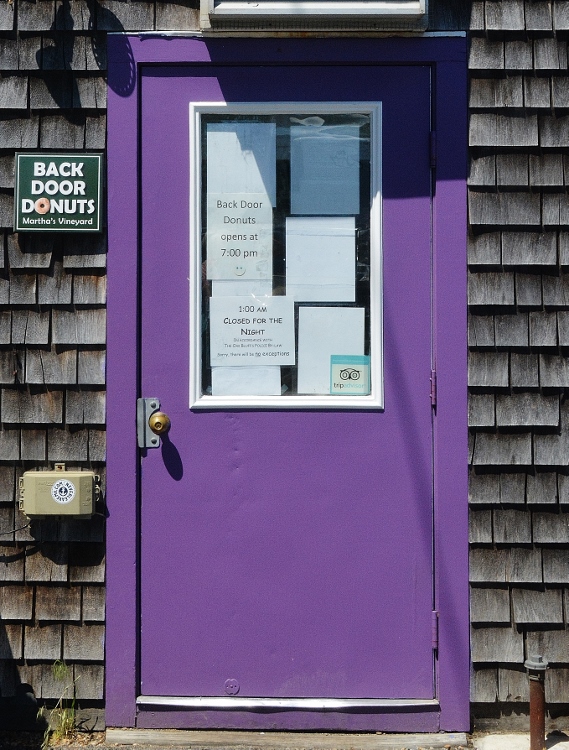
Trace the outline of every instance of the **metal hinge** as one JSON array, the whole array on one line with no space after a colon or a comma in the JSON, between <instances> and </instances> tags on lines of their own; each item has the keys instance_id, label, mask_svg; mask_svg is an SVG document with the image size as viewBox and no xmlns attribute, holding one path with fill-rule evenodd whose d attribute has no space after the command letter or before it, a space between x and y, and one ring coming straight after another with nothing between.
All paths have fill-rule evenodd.
<instances>
[{"instance_id":1,"label":"metal hinge","mask_svg":"<svg viewBox=\"0 0 569 750\"><path fill-rule=\"evenodd\" d=\"M152 414L160 409L160 401L156 398L137 398L137 440L139 448L158 448L160 445L160 439L152 431L149 426L149 419Z\"/></svg>"},{"instance_id":2,"label":"metal hinge","mask_svg":"<svg viewBox=\"0 0 569 750\"><path fill-rule=\"evenodd\" d=\"M432 169L436 168L437 156L437 144L436 131L431 131L429 140L430 162L430 166Z\"/></svg>"},{"instance_id":3,"label":"metal hinge","mask_svg":"<svg viewBox=\"0 0 569 750\"><path fill-rule=\"evenodd\" d=\"M431 623L432 629L432 646L433 650L438 649L439 643L439 615L438 611L432 611L432 619Z\"/></svg>"},{"instance_id":4,"label":"metal hinge","mask_svg":"<svg viewBox=\"0 0 569 750\"><path fill-rule=\"evenodd\" d=\"M430 378L430 394L431 406L435 409L437 402L437 377L436 370L431 369Z\"/></svg>"}]
</instances>

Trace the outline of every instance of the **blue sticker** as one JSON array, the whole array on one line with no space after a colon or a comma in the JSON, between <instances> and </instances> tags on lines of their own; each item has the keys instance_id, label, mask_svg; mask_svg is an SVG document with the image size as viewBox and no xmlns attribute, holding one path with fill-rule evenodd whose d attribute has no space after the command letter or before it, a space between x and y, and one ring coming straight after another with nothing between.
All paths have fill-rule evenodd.
<instances>
[{"instance_id":1,"label":"blue sticker","mask_svg":"<svg viewBox=\"0 0 569 750\"><path fill-rule=\"evenodd\" d=\"M331 364L330 395L370 395L370 357L362 355L331 355Z\"/></svg>"}]
</instances>

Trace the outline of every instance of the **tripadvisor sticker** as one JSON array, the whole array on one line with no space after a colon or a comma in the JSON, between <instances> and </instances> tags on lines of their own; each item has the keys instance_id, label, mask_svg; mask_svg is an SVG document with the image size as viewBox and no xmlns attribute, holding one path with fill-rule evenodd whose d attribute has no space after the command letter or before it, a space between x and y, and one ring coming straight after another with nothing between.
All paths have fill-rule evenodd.
<instances>
[{"instance_id":1,"label":"tripadvisor sticker","mask_svg":"<svg viewBox=\"0 0 569 750\"><path fill-rule=\"evenodd\" d=\"M102 154L42 154L17 153L16 158L15 210L14 231L68 231L101 232L101 174Z\"/></svg>"},{"instance_id":2,"label":"tripadvisor sticker","mask_svg":"<svg viewBox=\"0 0 569 750\"><path fill-rule=\"evenodd\" d=\"M369 395L370 391L370 360L369 356L346 355L331 355L331 369L330 394L335 395Z\"/></svg>"}]
</instances>

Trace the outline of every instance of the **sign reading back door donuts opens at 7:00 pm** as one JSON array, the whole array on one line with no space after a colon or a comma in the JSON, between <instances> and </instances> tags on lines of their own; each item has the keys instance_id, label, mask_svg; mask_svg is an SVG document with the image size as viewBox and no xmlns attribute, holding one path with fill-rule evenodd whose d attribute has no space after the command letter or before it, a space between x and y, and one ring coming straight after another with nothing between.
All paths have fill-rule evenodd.
<instances>
[{"instance_id":1,"label":"sign reading back door donuts opens at 7:00 pm","mask_svg":"<svg viewBox=\"0 0 569 750\"><path fill-rule=\"evenodd\" d=\"M13 231L101 232L101 176L102 154L51 154L43 152L41 154L25 153L16 153L15 214Z\"/></svg>"}]
</instances>

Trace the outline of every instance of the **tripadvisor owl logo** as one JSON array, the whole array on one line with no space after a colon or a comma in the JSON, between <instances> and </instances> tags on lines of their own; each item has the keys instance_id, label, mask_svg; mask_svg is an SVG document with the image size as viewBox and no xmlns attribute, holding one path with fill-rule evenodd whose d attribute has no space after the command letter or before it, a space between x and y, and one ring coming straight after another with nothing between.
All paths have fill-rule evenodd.
<instances>
[{"instance_id":1,"label":"tripadvisor owl logo","mask_svg":"<svg viewBox=\"0 0 569 750\"><path fill-rule=\"evenodd\" d=\"M330 395L370 395L370 360L369 356L361 355L332 355L330 365Z\"/></svg>"},{"instance_id":2,"label":"tripadvisor owl logo","mask_svg":"<svg viewBox=\"0 0 569 750\"><path fill-rule=\"evenodd\" d=\"M16 186L14 231L100 231L101 181L102 154L20 154L16 158Z\"/></svg>"}]
</instances>

